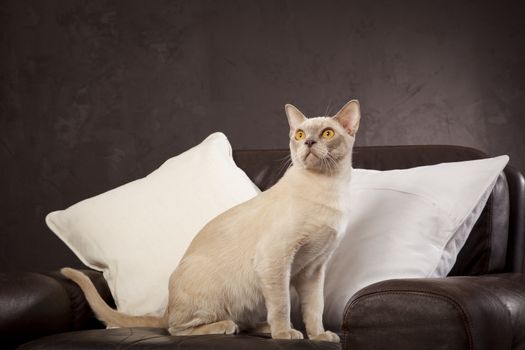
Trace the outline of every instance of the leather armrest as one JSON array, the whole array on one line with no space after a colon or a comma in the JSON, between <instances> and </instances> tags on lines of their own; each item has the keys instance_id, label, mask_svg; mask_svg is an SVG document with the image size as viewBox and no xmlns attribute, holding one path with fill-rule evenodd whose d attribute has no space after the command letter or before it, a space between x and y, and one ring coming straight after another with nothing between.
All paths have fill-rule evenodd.
<instances>
[{"instance_id":1,"label":"leather armrest","mask_svg":"<svg viewBox=\"0 0 525 350\"><path fill-rule=\"evenodd\" d=\"M495 274L472 277L455 277L424 279L405 279L384 281L369 286L356 293L348 303L345 310L342 329L343 335L342 340L344 349L442 349L516 349L525 347L525 274Z\"/></svg>"},{"instance_id":2,"label":"leather armrest","mask_svg":"<svg viewBox=\"0 0 525 350\"><path fill-rule=\"evenodd\" d=\"M80 288L57 272L47 274L23 272L14 272L10 273L0 273L0 336L2 343L9 348L30 340L46 335L74 330L104 327L101 323L95 319L91 310L88 305ZM84 271L92 280L104 299L109 303L113 304L112 298L106 283L101 273L93 271Z\"/></svg>"}]
</instances>

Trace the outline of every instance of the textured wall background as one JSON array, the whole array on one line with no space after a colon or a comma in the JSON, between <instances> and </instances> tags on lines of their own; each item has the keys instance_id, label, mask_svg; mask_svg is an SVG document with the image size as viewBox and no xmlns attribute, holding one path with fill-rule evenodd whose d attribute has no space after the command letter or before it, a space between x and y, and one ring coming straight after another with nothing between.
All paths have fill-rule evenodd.
<instances>
[{"instance_id":1,"label":"textured wall background","mask_svg":"<svg viewBox=\"0 0 525 350\"><path fill-rule=\"evenodd\" d=\"M47 270L61 266L73 256L44 226L45 214L149 173L167 158L199 142L209 133L220 130L227 134L235 148L282 148L287 146L287 126L282 106L289 101L310 115L333 113L350 98L360 98L364 117L357 145L414 144L456 144L476 147L492 155L509 154L513 164L525 170L525 120L521 117L525 106L525 31L522 8L513 1L336 1L158 1L2 0L0 8L0 185L2 196L0 207L0 270Z\"/></svg>"}]
</instances>

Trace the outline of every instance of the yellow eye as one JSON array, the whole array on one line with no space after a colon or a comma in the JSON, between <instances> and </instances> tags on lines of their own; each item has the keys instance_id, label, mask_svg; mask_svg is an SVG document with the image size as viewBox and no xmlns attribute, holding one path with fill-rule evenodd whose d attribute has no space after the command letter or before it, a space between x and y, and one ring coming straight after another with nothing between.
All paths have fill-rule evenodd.
<instances>
[{"instance_id":1,"label":"yellow eye","mask_svg":"<svg viewBox=\"0 0 525 350\"><path fill-rule=\"evenodd\" d=\"M335 134L333 130L331 129L325 129L322 133L322 137L325 139L331 139L334 135Z\"/></svg>"},{"instance_id":2,"label":"yellow eye","mask_svg":"<svg viewBox=\"0 0 525 350\"><path fill-rule=\"evenodd\" d=\"M304 131L303 131L299 129L299 130L296 131L295 135L295 139L297 140L301 140L305 138L305 134Z\"/></svg>"}]
</instances>

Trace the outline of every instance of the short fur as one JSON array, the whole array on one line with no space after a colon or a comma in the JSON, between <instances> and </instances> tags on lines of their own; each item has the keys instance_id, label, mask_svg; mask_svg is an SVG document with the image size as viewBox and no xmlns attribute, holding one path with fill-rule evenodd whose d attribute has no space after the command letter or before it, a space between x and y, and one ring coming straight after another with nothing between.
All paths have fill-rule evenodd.
<instances>
[{"instance_id":1,"label":"short fur","mask_svg":"<svg viewBox=\"0 0 525 350\"><path fill-rule=\"evenodd\" d=\"M349 206L349 183L352 169L351 162L354 137L359 125L360 114L358 101L354 100L348 103L333 117L305 118L301 112L291 105L285 107L290 127L290 149L293 164L275 185L258 196L232 208L213 219L194 238L181 261L170 277L168 306L163 316L130 316L112 309L102 299L88 277L81 272L70 268L63 268L61 272L80 286L97 317L107 325L121 327L145 326L166 327L172 335L229 334L248 329L269 330L273 338L299 339L303 337L302 333L292 328L290 322L290 284L295 287L299 296L307 334L310 339L339 342L339 338L335 333L325 330L322 323L324 279L326 264L345 231ZM320 136L327 127L334 131L333 138L327 139ZM305 134L304 139L296 140L294 135L300 128ZM267 321L266 327L256 328L259 321Z\"/></svg>"}]
</instances>

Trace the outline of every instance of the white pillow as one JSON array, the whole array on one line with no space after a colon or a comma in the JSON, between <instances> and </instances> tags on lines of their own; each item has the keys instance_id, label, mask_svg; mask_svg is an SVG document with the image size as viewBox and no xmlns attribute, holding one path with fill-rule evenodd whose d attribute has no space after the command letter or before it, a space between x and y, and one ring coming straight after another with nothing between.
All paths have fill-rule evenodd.
<instances>
[{"instance_id":1,"label":"white pillow","mask_svg":"<svg viewBox=\"0 0 525 350\"><path fill-rule=\"evenodd\" d=\"M197 146L167 161L159 168L147 176L76 204L65 210L52 212L45 217L47 225L79 258L87 266L103 272L119 310L131 314L162 314L167 304L169 278L193 238L208 221L222 212L257 195L259 191L242 170L237 167L233 161L231 147L224 133L214 133Z\"/></svg>"},{"instance_id":2,"label":"white pillow","mask_svg":"<svg viewBox=\"0 0 525 350\"><path fill-rule=\"evenodd\" d=\"M509 160L508 155L493 158L418 167L404 170L380 171L355 169L351 183L351 206L350 220L346 235L327 266L325 289L325 326L329 329L340 329L345 306L355 292L373 283L388 279L405 278L444 277L451 271L458 254L483 209L498 176Z\"/></svg>"}]
</instances>

